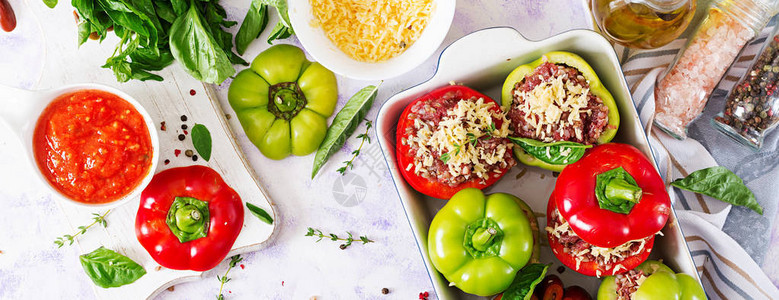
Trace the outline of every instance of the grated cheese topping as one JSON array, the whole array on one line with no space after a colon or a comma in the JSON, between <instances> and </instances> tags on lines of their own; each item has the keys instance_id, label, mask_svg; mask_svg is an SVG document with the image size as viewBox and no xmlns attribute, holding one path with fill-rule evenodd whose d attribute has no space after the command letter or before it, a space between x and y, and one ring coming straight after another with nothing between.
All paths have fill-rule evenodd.
<instances>
[{"instance_id":1,"label":"grated cheese topping","mask_svg":"<svg viewBox=\"0 0 779 300\"><path fill-rule=\"evenodd\" d=\"M429 21L433 6L432 0L388 0L384 1L372 0L310 0L314 17L312 25L322 28L327 36L338 48L349 56L359 61L374 62L387 60L400 54L413 44L420 36Z\"/></svg>"},{"instance_id":2,"label":"grated cheese topping","mask_svg":"<svg viewBox=\"0 0 779 300\"><path fill-rule=\"evenodd\" d=\"M480 146L479 139L485 136L489 136L493 138L506 138L509 133L509 123L502 112L489 110L497 104L491 101L485 102L482 97L475 101L460 99L454 108L447 111L447 115L437 124L427 123L415 118L414 124L416 135L410 135L407 142L415 144L418 148L414 156L424 158L416 161L414 167L415 173L421 175L428 172L428 168L434 165L436 159L432 152L437 152L446 166L448 171L453 177L464 175L467 179L474 175L486 180L489 176L486 165L505 164L504 157L507 151L511 151L512 143L499 143L493 151L486 151ZM493 119L498 119L503 121L501 126L493 128Z\"/></svg>"},{"instance_id":3,"label":"grated cheese topping","mask_svg":"<svg viewBox=\"0 0 779 300\"><path fill-rule=\"evenodd\" d=\"M537 85L530 91L515 90L514 95L520 99L525 99L518 104L517 108L524 113L525 122L535 130L535 134L542 142L553 142L555 124L566 125L572 125L576 122L581 122L580 112L586 112L589 89L567 79L567 75L553 77ZM576 127L574 133L578 139L582 139L582 132L581 128ZM564 113L568 113L567 117L563 118ZM538 75L542 81L544 76Z\"/></svg>"},{"instance_id":4,"label":"grated cheese topping","mask_svg":"<svg viewBox=\"0 0 779 300\"><path fill-rule=\"evenodd\" d=\"M575 253L571 253L576 261L576 269L579 269L581 262L590 261L587 257L587 254L594 256L596 260L604 263L607 270L611 268L611 264L619 262L632 255L642 252L646 245L648 238L643 238L629 241L621 245L611 248L606 248L600 247L590 244L590 248ZM562 216L557 209L553 213L557 217L559 225L552 227L548 226L544 229L552 235L559 239L564 234L571 236L578 236L572 229L569 224ZM612 275L616 274L621 269L627 269L622 265L617 263L612 271ZM630 250L632 246L638 242L638 248L634 251Z\"/></svg>"}]
</instances>

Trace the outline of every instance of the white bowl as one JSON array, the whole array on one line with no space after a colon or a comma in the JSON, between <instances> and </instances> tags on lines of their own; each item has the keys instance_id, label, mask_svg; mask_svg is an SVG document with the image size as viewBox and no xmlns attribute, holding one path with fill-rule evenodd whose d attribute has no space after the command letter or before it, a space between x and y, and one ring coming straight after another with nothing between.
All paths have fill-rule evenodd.
<instances>
[{"instance_id":1,"label":"white bowl","mask_svg":"<svg viewBox=\"0 0 779 300\"><path fill-rule=\"evenodd\" d=\"M158 164L159 150L159 141L155 126L150 116L140 103L129 95L115 88L97 84L75 84L48 90L30 91L7 87L0 85L0 93L5 96L0 102L0 124L5 123L21 142L30 167L34 169L33 173L56 198L81 207L106 209L119 206L133 199L137 199L153 177ZM132 105L143 117L150 137L152 148L152 159L149 171L135 188L122 197L111 202L94 204L79 202L68 197L52 186L42 173L36 161L33 149L33 139L35 127L42 112L52 101L61 95L81 90L99 90L111 93L120 97Z\"/></svg>"},{"instance_id":2,"label":"white bowl","mask_svg":"<svg viewBox=\"0 0 779 300\"><path fill-rule=\"evenodd\" d=\"M433 0L433 9L429 22L419 38L401 54L388 60L379 62L362 62L349 57L327 38L322 28L312 25L313 15L310 0L296 0L288 2L288 10L291 23L296 35L307 52L317 61L327 68L336 73L350 78L362 80L381 80L398 76L409 71L418 66L434 53L443 41L448 32L454 16L456 0Z\"/></svg>"}]
</instances>

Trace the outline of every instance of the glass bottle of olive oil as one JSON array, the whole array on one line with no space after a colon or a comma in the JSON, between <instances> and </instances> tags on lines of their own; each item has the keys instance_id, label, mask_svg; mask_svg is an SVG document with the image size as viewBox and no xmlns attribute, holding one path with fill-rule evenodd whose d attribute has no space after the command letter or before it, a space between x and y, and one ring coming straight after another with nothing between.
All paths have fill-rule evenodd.
<instances>
[{"instance_id":1,"label":"glass bottle of olive oil","mask_svg":"<svg viewBox=\"0 0 779 300\"><path fill-rule=\"evenodd\" d=\"M604 35L613 41L625 46L634 48L651 49L666 45L682 34L695 14L696 0L591 0L591 8L596 22Z\"/></svg>"}]
</instances>

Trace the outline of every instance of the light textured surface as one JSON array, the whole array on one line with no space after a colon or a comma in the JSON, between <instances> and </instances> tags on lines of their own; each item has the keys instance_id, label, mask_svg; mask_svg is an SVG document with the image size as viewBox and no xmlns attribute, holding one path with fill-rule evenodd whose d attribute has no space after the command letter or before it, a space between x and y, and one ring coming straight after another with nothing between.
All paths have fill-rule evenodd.
<instances>
[{"instance_id":1,"label":"light textured surface","mask_svg":"<svg viewBox=\"0 0 779 300\"><path fill-rule=\"evenodd\" d=\"M283 220L279 225L279 233L273 245L245 257L242 267L232 271L225 292L227 298L309 299L312 295L325 299L354 299L375 298L416 299L419 292L431 289L431 285L379 148L375 142L366 147L356 163L356 168L342 177L335 172L341 161L346 160L358 141L350 138L345 148L334 156L313 181L309 179L313 156L287 158L281 162L265 159L238 129L239 141L260 179L268 190ZM60 209L33 179L17 144L3 128L0 134L0 189L0 299L43 298L90 299L94 297L91 283L81 270L75 246L57 249L52 242L55 237L66 233L66 222ZM98 68L113 49L116 39L112 37L101 44L90 41L77 50L75 28L69 3L63 0L53 11L35 0L12 0L20 26L13 34L0 33L0 83L25 88L50 88L54 80L75 83L89 80L111 82L113 76L109 70ZM439 51L459 37L482 28L496 26L512 26L531 39L540 39L573 28L587 28L590 22L581 1L536 1L458 1L455 19L449 34L439 50L417 69L405 75L384 82L368 119L374 119L380 103L399 91L433 76ZM198 281L175 286L175 290L161 292L160 299L198 299L215 297L219 286L216 275L225 272L224 263ZM347 230L357 234L364 234L377 242L366 245L354 245L346 250L340 250L337 243L324 240L316 244L312 238L303 236L308 226L340 234ZM369 83L339 78L339 107L355 92ZM242 19L249 1L223 0L231 20ZM268 46L264 41L267 33L249 47L244 59L250 59ZM90 72L74 74L54 61L64 61L68 64L90 66ZM226 83L217 89L221 96L226 95ZM392 291L387 297L380 295L384 286ZM223 106L227 113L231 113L223 96ZM294 38L283 42L298 44ZM122 84L112 83L120 89Z\"/></svg>"}]
</instances>

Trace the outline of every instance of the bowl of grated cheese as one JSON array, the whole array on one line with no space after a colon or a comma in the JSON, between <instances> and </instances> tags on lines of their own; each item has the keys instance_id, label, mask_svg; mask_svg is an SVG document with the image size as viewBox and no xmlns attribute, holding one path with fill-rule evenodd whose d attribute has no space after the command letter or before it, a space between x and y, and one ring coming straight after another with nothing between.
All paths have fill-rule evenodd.
<instances>
[{"instance_id":1,"label":"bowl of grated cheese","mask_svg":"<svg viewBox=\"0 0 779 300\"><path fill-rule=\"evenodd\" d=\"M411 70L419 65L434 53L443 41L453 20L456 1L452 0L323 0L305 0L303 1L289 1L289 16L296 35L307 52L317 61L334 72L350 78L364 80L380 80L395 77Z\"/></svg>"}]
</instances>

